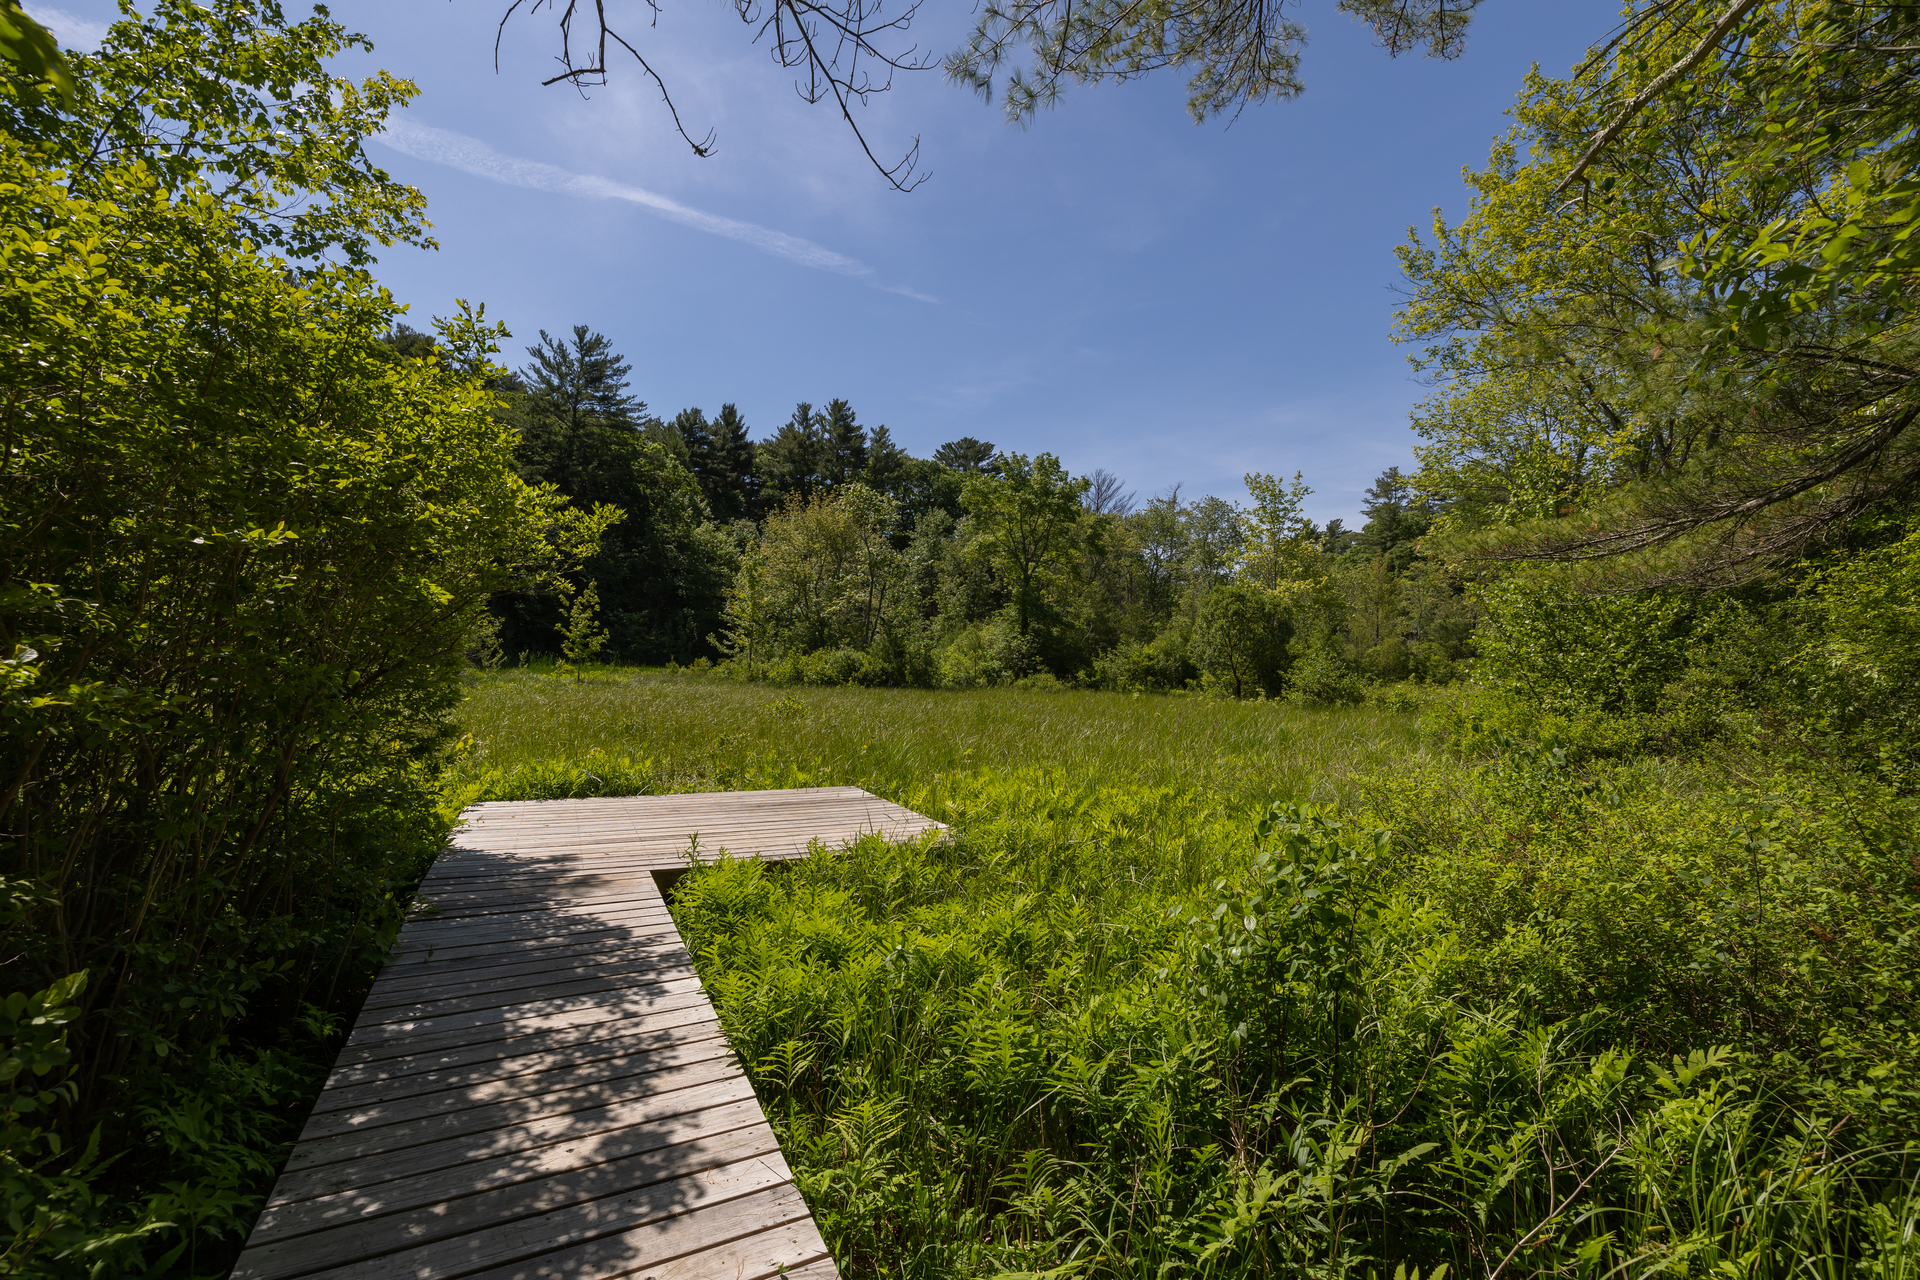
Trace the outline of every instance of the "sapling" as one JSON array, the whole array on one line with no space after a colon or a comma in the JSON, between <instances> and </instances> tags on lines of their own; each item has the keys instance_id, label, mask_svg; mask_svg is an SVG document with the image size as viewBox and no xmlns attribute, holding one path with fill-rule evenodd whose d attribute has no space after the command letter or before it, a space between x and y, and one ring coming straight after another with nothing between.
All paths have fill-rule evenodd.
<instances>
[{"instance_id":1,"label":"sapling","mask_svg":"<svg viewBox=\"0 0 1920 1280\"><path fill-rule=\"evenodd\" d=\"M558 626L564 660L556 669L556 675L572 672L576 680L580 677L573 665L592 661L609 641L609 635L599 622L599 603L596 583L589 581L585 590L573 595L575 589L568 588L565 594L573 597L564 621Z\"/></svg>"}]
</instances>

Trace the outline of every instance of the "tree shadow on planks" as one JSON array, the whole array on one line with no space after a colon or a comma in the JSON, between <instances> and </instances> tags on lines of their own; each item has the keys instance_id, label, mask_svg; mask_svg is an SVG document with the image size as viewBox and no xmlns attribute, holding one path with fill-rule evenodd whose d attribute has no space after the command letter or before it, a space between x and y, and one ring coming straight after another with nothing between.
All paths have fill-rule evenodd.
<instances>
[{"instance_id":1,"label":"tree shadow on planks","mask_svg":"<svg viewBox=\"0 0 1920 1280\"><path fill-rule=\"evenodd\" d=\"M744 1075L724 1039L650 870L545 865L532 874L519 858L468 849L429 876L421 891L439 910L409 922L388 968L381 974L233 1275L243 1280L285 1280L313 1276L617 1275L641 1267L662 1277L725 1272L731 1280L820 1265L825 1251Z\"/></svg>"}]
</instances>

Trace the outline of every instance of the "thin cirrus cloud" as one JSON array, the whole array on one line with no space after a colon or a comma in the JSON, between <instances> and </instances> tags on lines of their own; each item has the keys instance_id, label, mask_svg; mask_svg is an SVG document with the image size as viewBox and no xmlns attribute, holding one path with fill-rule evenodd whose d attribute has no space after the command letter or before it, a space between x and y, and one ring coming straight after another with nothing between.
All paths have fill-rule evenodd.
<instances>
[{"instance_id":1,"label":"thin cirrus cloud","mask_svg":"<svg viewBox=\"0 0 1920 1280\"><path fill-rule=\"evenodd\" d=\"M628 201L693 230L728 238L802 266L855 278L872 287L931 303L938 299L902 286L881 284L872 267L810 241L751 223L704 212L644 189L595 176L578 174L547 164L504 155L477 139L451 131L400 119L390 120L375 140L401 153L507 185L570 195Z\"/></svg>"},{"instance_id":2,"label":"thin cirrus cloud","mask_svg":"<svg viewBox=\"0 0 1920 1280\"><path fill-rule=\"evenodd\" d=\"M61 9L37 4L23 6L30 15L48 29L62 46L88 53L98 48L105 38L109 24L83 18Z\"/></svg>"}]
</instances>

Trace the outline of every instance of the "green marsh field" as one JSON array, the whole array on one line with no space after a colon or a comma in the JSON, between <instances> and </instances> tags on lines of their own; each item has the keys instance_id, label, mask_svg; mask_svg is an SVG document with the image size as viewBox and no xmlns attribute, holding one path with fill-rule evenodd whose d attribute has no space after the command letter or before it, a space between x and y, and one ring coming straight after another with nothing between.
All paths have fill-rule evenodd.
<instances>
[{"instance_id":1,"label":"green marsh field","mask_svg":"<svg viewBox=\"0 0 1920 1280\"><path fill-rule=\"evenodd\" d=\"M676 674L599 668L576 680L519 669L471 676L446 802L854 783L952 825L948 842L896 848L877 840L778 869L743 859L681 879L673 909L842 1269L848 1276L1575 1275L1917 1275L1911 934L1900 901L1913 869L1909 803L1857 775L1726 745L1683 761L1514 744L1478 719L1464 692L1400 692L1393 704L1342 708L1089 692L785 689Z\"/></svg>"}]
</instances>

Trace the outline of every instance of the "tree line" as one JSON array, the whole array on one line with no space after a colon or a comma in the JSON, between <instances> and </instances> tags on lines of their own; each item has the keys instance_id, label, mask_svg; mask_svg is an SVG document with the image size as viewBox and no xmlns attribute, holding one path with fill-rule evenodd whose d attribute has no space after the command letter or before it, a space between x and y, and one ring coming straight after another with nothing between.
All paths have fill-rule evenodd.
<instances>
[{"instance_id":1,"label":"tree line","mask_svg":"<svg viewBox=\"0 0 1920 1280\"><path fill-rule=\"evenodd\" d=\"M899 446L885 425L866 427L846 399L799 403L786 423L758 442L734 404L660 417L630 391L631 367L604 336L581 324L565 339L542 333L521 371L497 380L498 415L518 432L516 464L524 481L554 486L582 510L607 507L623 512L581 574L595 589L609 657L626 662L720 663L742 678L797 682L967 687L1038 680L1120 689L1209 689L1235 695L1353 699L1363 679L1450 681L1471 652L1473 609L1457 576L1417 549L1438 508L1395 466L1368 489L1360 530L1304 516L1305 482L1249 474L1250 505L1173 491L1142 501L1107 471L1075 477L1052 455L1000 451L993 443L963 436L918 459ZM564 593L505 593L494 601L499 631L486 639L488 661L555 652L571 617ZM393 349L425 357L433 347L418 335L391 334Z\"/></svg>"}]
</instances>

